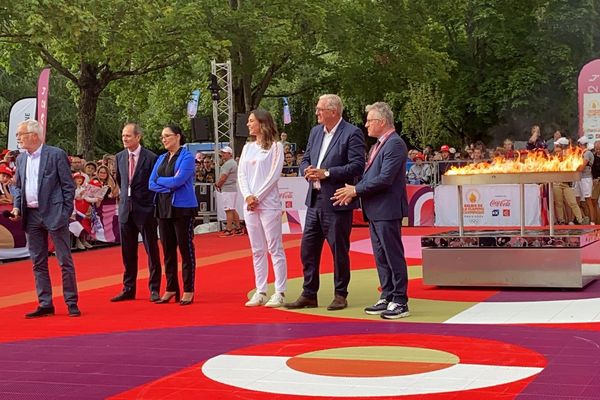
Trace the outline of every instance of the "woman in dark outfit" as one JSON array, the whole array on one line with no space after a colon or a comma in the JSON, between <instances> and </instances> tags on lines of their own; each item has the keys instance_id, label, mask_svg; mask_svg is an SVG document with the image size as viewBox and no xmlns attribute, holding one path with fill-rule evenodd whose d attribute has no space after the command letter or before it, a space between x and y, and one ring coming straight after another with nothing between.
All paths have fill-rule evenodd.
<instances>
[{"instance_id":1,"label":"woman in dark outfit","mask_svg":"<svg viewBox=\"0 0 600 400\"><path fill-rule=\"evenodd\" d=\"M161 136L162 143L167 151L158 158L150 177L149 188L156 193L155 200L155 214L158 220L159 233L164 255L165 274L167 283L166 291L157 304L167 303L174 297L176 302L180 300L180 290L177 272L178 267L177 252L178 247L182 260L183 295L179 305L188 305L192 303L194 298L195 264L195 257L193 223L196 212L198 206L194 190L195 168L195 160L189 151L182 147L185 142L185 137L181 129L175 125L169 125L163 129Z\"/></svg>"}]
</instances>

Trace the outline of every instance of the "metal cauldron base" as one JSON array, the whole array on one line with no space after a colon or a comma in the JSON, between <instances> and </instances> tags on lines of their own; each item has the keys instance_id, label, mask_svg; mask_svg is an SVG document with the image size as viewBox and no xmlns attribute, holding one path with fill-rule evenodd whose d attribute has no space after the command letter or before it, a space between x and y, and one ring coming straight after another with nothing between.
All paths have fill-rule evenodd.
<instances>
[{"instance_id":1,"label":"metal cauldron base","mask_svg":"<svg viewBox=\"0 0 600 400\"><path fill-rule=\"evenodd\" d=\"M422 237L423 269L423 281L426 285L449 286L531 287L558 288L582 288L600 276L600 229L556 229L553 235L546 229L528 229L523 234L518 230L505 229L491 230L469 230L460 235L458 231L451 231Z\"/></svg>"}]
</instances>

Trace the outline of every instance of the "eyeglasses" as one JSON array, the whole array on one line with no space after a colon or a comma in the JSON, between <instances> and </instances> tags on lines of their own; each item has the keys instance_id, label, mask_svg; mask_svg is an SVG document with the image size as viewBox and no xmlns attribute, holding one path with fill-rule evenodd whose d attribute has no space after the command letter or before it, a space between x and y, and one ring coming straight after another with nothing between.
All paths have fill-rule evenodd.
<instances>
[{"instance_id":1,"label":"eyeglasses","mask_svg":"<svg viewBox=\"0 0 600 400\"><path fill-rule=\"evenodd\" d=\"M16 135L16 137L20 137L26 135L34 133L35 132L27 132L21 133L17 132Z\"/></svg>"},{"instance_id":2,"label":"eyeglasses","mask_svg":"<svg viewBox=\"0 0 600 400\"><path fill-rule=\"evenodd\" d=\"M332 108L324 108L316 107L315 110L317 112L321 112L329 110L335 110Z\"/></svg>"},{"instance_id":3,"label":"eyeglasses","mask_svg":"<svg viewBox=\"0 0 600 400\"><path fill-rule=\"evenodd\" d=\"M176 135L177 134L169 134L167 135L161 135L161 140L165 140L170 138Z\"/></svg>"},{"instance_id":4,"label":"eyeglasses","mask_svg":"<svg viewBox=\"0 0 600 400\"><path fill-rule=\"evenodd\" d=\"M373 122L374 121L380 121L383 119L377 118L373 118L371 119L367 119L366 122L369 123Z\"/></svg>"}]
</instances>

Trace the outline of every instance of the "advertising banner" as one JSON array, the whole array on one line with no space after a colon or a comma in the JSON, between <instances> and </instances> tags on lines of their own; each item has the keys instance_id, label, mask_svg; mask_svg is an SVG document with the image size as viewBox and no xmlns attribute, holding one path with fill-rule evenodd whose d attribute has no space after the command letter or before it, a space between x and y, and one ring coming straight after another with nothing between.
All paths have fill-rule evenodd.
<instances>
[{"instance_id":1,"label":"advertising banner","mask_svg":"<svg viewBox=\"0 0 600 400\"><path fill-rule=\"evenodd\" d=\"M463 216L464 226L518 226L520 215L519 185L463 185ZM441 185L435 188L434 200L435 212L435 226L458 226L458 196L457 186L451 185ZM525 226L541 226L541 206L539 185L528 183L525 187Z\"/></svg>"},{"instance_id":2,"label":"advertising banner","mask_svg":"<svg viewBox=\"0 0 600 400\"><path fill-rule=\"evenodd\" d=\"M282 229L283 233L301 233L303 228L306 214L305 200L308 189L308 182L302 177L279 178L278 186L282 203ZM221 193L216 192L216 199L217 216L219 221L223 221L226 219L224 210L222 204ZM244 201L242 194L238 191L236 206L239 215L243 220L243 211Z\"/></svg>"},{"instance_id":3,"label":"advertising banner","mask_svg":"<svg viewBox=\"0 0 600 400\"><path fill-rule=\"evenodd\" d=\"M41 131L40 137L44 143L45 142L47 122L48 105L49 87L50 72L50 68L46 68L41 71L38 81L37 96L37 121L40 123Z\"/></svg>"},{"instance_id":4,"label":"advertising banner","mask_svg":"<svg viewBox=\"0 0 600 400\"><path fill-rule=\"evenodd\" d=\"M24 98L17 101L12 105L9 114L9 123L7 149L10 150L14 150L18 149L16 137L17 127L19 123L35 117L36 107L36 98L30 97L32 98Z\"/></svg>"}]
</instances>

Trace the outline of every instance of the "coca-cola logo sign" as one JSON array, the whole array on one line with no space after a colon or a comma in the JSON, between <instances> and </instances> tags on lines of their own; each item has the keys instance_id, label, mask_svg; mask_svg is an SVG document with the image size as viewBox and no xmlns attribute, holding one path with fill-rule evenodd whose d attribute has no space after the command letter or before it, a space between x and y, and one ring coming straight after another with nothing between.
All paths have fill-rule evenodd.
<instances>
[{"instance_id":1,"label":"coca-cola logo sign","mask_svg":"<svg viewBox=\"0 0 600 400\"><path fill-rule=\"evenodd\" d=\"M511 207L511 200L509 199L493 199L491 200L490 201L490 207L496 207L494 208L503 207Z\"/></svg>"}]
</instances>

